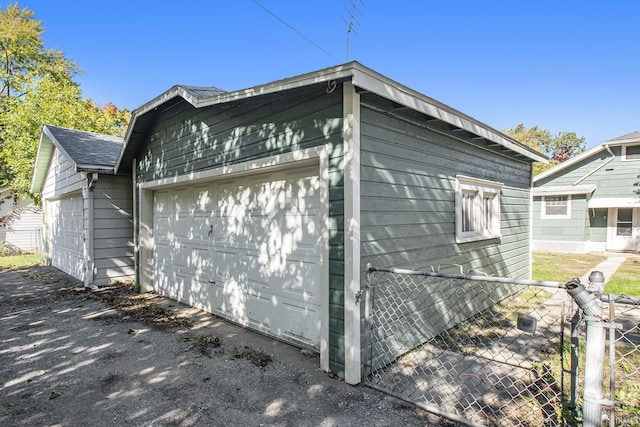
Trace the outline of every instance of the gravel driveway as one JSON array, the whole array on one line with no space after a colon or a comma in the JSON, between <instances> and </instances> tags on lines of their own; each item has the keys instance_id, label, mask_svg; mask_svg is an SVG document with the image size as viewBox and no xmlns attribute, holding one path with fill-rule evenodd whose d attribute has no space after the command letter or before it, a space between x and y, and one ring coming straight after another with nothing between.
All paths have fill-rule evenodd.
<instances>
[{"instance_id":1,"label":"gravel driveway","mask_svg":"<svg viewBox=\"0 0 640 427\"><path fill-rule=\"evenodd\" d=\"M351 386L320 370L317 356L230 324L212 315L187 307L154 294L136 294L125 284L88 291L77 281L51 267L0 270L0 368L1 400L0 425L9 426L314 426L396 426L451 425L396 399L362 386Z\"/></svg>"}]
</instances>

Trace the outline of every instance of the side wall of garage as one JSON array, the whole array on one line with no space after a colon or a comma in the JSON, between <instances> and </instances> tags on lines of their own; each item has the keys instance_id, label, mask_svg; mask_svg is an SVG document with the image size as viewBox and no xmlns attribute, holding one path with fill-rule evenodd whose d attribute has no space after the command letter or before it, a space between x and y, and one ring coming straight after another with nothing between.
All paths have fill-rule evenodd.
<instances>
[{"instance_id":1,"label":"side wall of garage","mask_svg":"<svg viewBox=\"0 0 640 427\"><path fill-rule=\"evenodd\" d=\"M392 267L425 270L442 266L460 265L465 272L471 270L491 275L526 279L530 278L530 191L531 163L493 152L451 136L436 127L430 127L423 118L394 112L375 96L363 96L361 154L361 268L365 269L367 263L384 268ZM379 367L428 339L503 298L512 291L509 286L495 289L491 295L469 293L461 296L458 301L439 300L437 295L418 306L390 301L399 317L409 319L401 339L390 334L386 339L389 347L389 354L377 354L373 366ZM500 183L500 236L461 243L456 241L456 180L459 175ZM363 341L362 349L369 348L368 343Z\"/></svg>"},{"instance_id":2,"label":"side wall of garage","mask_svg":"<svg viewBox=\"0 0 640 427\"><path fill-rule=\"evenodd\" d=\"M192 174L250 162L321 146L326 147L328 166L328 216L327 223L329 247L329 280L321 286L328 286L329 322L329 368L340 375L344 369L344 230L342 118L342 93L340 89L329 92L324 84L197 109L183 101L156 115L154 126L149 130L145 146L137 156L136 176L139 187L145 183L182 177ZM139 264L146 274L152 273L153 267L148 255L141 249ZM153 195L142 193L138 196L148 200L138 200L140 204L152 204ZM141 229L153 218L141 218Z\"/></svg>"},{"instance_id":3,"label":"side wall of garage","mask_svg":"<svg viewBox=\"0 0 640 427\"><path fill-rule=\"evenodd\" d=\"M114 281L123 281L132 280L135 276L133 255L134 251L133 236L133 194L131 176L100 175L93 189L93 246L94 272L93 285L102 286Z\"/></svg>"}]
</instances>

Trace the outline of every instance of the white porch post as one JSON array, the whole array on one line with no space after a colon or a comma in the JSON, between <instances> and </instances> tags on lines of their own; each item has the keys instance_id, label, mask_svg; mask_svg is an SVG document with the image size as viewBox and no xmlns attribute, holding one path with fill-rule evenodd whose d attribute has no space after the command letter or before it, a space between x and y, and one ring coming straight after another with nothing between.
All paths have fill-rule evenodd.
<instances>
[{"instance_id":1,"label":"white porch post","mask_svg":"<svg viewBox=\"0 0 640 427\"><path fill-rule=\"evenodd\" d=\"M360 320L360 306L355 297L360 290L360 96L356 93L354 85L350 82L345 82L343 88L343 128L344 150L344 259L345 264L344 279L344 296L345 358L345 381L350 384L358 384L361 379L361 343Z\"/></svg>"}]
</instances>

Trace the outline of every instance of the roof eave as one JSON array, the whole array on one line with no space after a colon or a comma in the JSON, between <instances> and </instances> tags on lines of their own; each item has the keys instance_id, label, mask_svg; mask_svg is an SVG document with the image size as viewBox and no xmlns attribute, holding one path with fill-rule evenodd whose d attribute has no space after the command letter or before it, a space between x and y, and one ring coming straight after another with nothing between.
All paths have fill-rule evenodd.
<instances>
[{"instance_id":1,"label":"roof eave","mask_svg":"<svg viewBox=\"0 0 640 427\"><path fill-rule=\"evenodd\" d=\"M52 158L55 147L47 134L46 136L44 129L46 124L41 132L36 158L32 175L32 178L29 191L33 194L40 194L42 190L50 162Z\"/></svg>"},{"instance_id":2,"label":"roof eave","mask_svg":"<svg viewBox=\"0 0 640 427\"><path fill-rule=\"evenodd\" d=\"M115 169L119 170L125 152L137 124L137 118L157 108L172 99L179 96L196 108L200 108L217 104L225 103L297 88L314 84L350 78L355 86L419 111L502 146L533 161L548 163L547 157L525 146L494 129L456 110L390 79L354 61L348 63L237 91L227 92L204 98L196 98L178 84L132 112L132 116Z\"/></svg>"},{"instance_id":3,"label":"roof eave","mask_svg":"<svg viewBox=\"0 0 640 427\"><path fill-rule=\"evenodd\" d=\"M500 132L470 117L465 114L410 88L388 78L358 63L354 63L354 85L405 106L421 112L451 125L498 144L525 157L537 162L548 163L548 158L541 154L508 137Z\"/></svg>"},{"instance_id":4,"label":"roof eave","mask_svg":"<svg viewBox=\"0 0 640 427\"><path fill-rule=\"evenodd\" d=\"M98 173L105 174L114 174L114 167L112 166L101 165L83 164L78 164L76 167L76 172Z\"/></svg>"},{"instance_id":5,"label":"roof eave","mask_svg":"<svg viewBox=\"0 0 640 427\"><path fill-rule=\"evenodd\" d=\"M596 146L592 148L553 167L548 169L541 173L533 177L533 183L537 182L550 176L569 167L594 154L603 150L608 146L613 145L605 142Z\"/></svg>"}]
</instances>

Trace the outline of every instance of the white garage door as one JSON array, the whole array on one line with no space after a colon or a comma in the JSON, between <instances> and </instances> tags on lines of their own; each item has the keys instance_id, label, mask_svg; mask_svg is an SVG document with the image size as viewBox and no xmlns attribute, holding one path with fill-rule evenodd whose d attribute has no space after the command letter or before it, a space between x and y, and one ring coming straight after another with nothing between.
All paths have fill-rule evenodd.
<instances>
[{"instance_id":1,"label":"white garage door","mask_svg":"<svg viewBox=\"0 0 640 427\"><path fill-rule=\"evenodd\" d=\"M48 224L49 247L51 262L53 266L78 279L83 280L84 269L83 254L83 203L81 193L68 197L55 200L48 200L46 205Z\"/></svg>"},{"instance_id":2,"label":"white garage door","mask_svg":"<svg viewBox=\"0 0 640 427\"><path fill-rule=\"evenodd\" d=\"M207 185L156 191L154 195L154 283L161 293L184 302L293 343L315 348L320 347L320 255L321 251L320 210L320 185L317 166L214 182Z\"/></svg>"}]
</instances>

